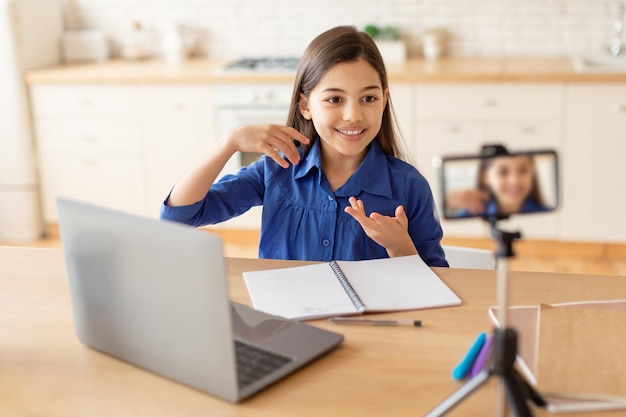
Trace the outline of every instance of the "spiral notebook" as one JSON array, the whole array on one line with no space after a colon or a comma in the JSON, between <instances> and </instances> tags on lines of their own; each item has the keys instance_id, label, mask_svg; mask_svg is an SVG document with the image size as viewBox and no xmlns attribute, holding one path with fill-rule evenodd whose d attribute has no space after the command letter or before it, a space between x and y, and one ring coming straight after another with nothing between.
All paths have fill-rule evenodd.
<instances>
[{"instance_id":1,"label":"spiral notebook","mask_svg":"<svg viewBox=\"0 0 626 417\"><path fill-rule=\"evenodd\" d=\"M418 255L402 257L357 261L334 261L304 266L271 270L244 272L243 276L255 309L290 319L306 320L336 316L361 314L367 312L384 312L454 306L461 304L461 300L423 261Z\"/></svg>"}]
</instances>

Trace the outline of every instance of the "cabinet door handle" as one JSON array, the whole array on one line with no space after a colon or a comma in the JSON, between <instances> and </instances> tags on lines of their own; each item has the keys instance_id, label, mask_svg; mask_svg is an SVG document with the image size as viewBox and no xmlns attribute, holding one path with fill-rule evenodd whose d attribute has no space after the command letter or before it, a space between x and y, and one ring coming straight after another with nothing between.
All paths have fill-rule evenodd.
<instances>
[{"instance_id":1,"label":"cabinet door handle","mask_svg":"<svg viewBox=\"0 0 626 417\"><path fill-rule=\"evenodd\" d=\"M611 106L611 108L612 112L617 113L622 113L626 112L626 105L617 103L613 103Z\"/></svg>"},{"instance_id":2,"label":"cabinet door handle","mask_svg":"<svg viewBox=\"0 0 626 417\"><path fill-rule=\"evenodd\" d=\"M97 142L97 138L95 136L91 136L87 135L81 137L82 142L87 143L93 143Z\"/></svg>"},{"instance_id":3,"label":"cabinet door handle","mask_svg":"<svg viewBox=\"0 0 626 417\"><path fill-rule=\"evenodd\" d=\"M94 105L93 104L92 100L88 99L89 98L84 98L79 101L80 106L86 107L90 107Z\"/></svg>"},{"instance_id":4,"label":"cabinet door handle","mask_svg":"<svg viewBox=\"0 0 626 417\"><path fill-rule=\"evenodd\" d=\"M99 166L100 164L100 160L96 158L83 158L81 161L84 166L95 167Z\"/></svg>"},{"instance_id":5,"label":"cabinet door handle","mask_svg":"<svg viewBox=\"0 0 626 417\"><path fill-rule=\"evenodd\" d=\"M180 111L186 110L187 106L186 107L185 103L180 103L181 102L177 103L173 103L171 107L173 110Z\"/></svg>"},{"instance_id":6,"label":"cabinet door handle","mask_svg":"<svg viewBox=\"0 0 626 417\"><path fill-rule=\"evenodd\" d=\"M259 94L255 92L250 92L252 93L248 93L246 97L246 101L249 103L257 103L261 101L261 98Z\"/></svg>"},{"instance_id":7,"label":"cabinet door handle","mask_svg":"<svg viewBox=\"0 0 626 417\"><path fill-rule=\"evenodd\" d=\"M486 99L483 103L484 106L487 107L492 108L499 107L500 104L498 100L496 99Z\"/></svg>"},{"instance_id":8,"label":"cabinet door handle","mask_svg":"<svg viewBox=\"0 0 626 417\"><path fill-rule=\"evenodd\" d=\"M520 128L520 132L524 134L532 134L536 133L537 129L535 127L531 126L523 126Z\"/></svg>"}]
</instances>

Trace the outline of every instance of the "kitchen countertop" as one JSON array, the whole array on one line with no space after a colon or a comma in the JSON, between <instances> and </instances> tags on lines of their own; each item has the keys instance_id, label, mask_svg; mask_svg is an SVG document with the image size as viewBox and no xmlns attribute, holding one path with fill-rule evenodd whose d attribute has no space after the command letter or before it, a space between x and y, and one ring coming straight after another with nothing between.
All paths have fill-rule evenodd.
<instances>
[{"instance_id":1,"label":"kitchen countertop","mask_svg":"<svg viewBox=\"0 0 626 417\"><path fill-rule=\"evenodd\" d=\"M410 59L403 63L386 65L390 82L401 83L489 82L626 82L626 73L576 73L569 57L547 58L453 58L430 61L419 59ZM138 84L161 83L234 83L257 82L270 83L293 82L295 73L245 72L225 72L221 69L227 62L203 59L193 59L180 64L172 64L157 60L139 61L112 60L104 62L66 65L45 69L31 71L26 74L25 79L28 84L50 84L81 83L114 84L127 83Z\"/></svg>"}]
</instances>

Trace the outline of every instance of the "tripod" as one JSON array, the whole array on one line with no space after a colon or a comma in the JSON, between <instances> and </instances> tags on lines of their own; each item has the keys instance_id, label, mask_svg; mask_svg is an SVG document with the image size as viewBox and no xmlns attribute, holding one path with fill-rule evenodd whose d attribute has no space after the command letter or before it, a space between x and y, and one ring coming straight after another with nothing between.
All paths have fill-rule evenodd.
<instances>
[{"instance_id":1,"label":"tripod","mask_svg":"<svg viewBox=\"0 0 626 417\"><path fill-rule=\"evenodd\" d=\"M507 402L517 417L533 417L532 412L528 404L528 399L538 406L545 406L546 402L534 388L522 377L514 366L517 352L517 332L512 328L507 327L508 289L508 259L514 257L513 246L513 241L522 237L520 232L508 232L500 230L497 226L498 216L487 219L491 226L492 235L498 245L496 256L498 260L497 282L498 318L501 327L494 329L493 340L493 358L490 366L479 373L442 402L426 415L426 417L434 417L443 416L484 384L494 375L501 379L498 408L496 416L505 415Z\"/></svg>"}]
</instances>

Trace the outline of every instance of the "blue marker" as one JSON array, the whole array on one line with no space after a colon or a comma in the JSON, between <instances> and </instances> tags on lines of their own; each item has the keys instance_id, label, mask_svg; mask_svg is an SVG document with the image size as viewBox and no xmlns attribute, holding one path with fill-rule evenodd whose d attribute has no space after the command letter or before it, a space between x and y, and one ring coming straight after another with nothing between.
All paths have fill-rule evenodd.
<instances>
[{"instance_id":1,"label":"blue marker","mask_svg":"<svg viewBox=\"0 0 626 417\"><path fill-rule=\"evenodd\" d=\"M487 336L485 332L481 332L476 339L464 357L461 361L453 370L452 375L454 379L458 380L462 380L466 376L472 365L486 341Z\"/></svg>"}]
</instances>

